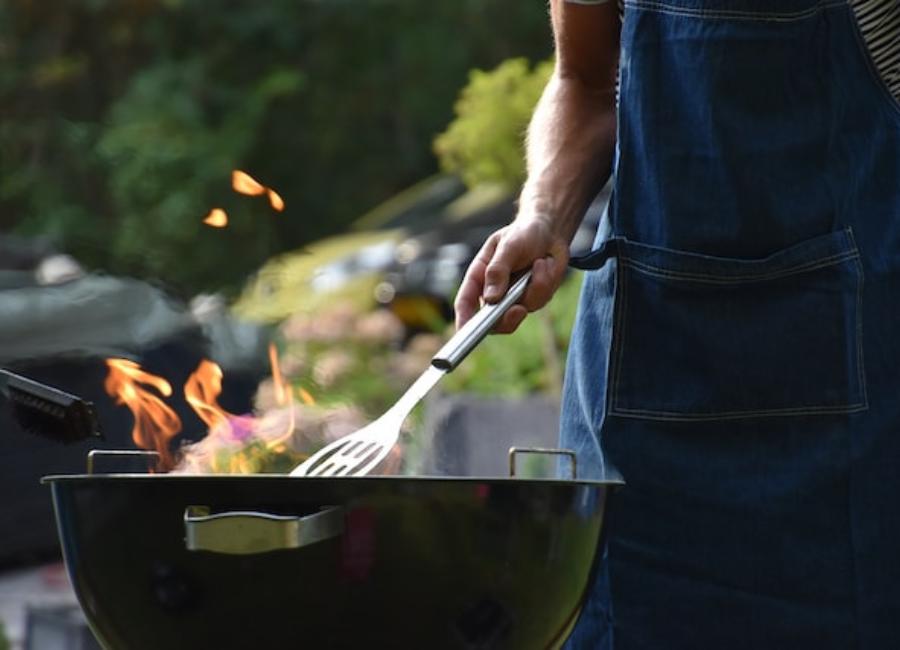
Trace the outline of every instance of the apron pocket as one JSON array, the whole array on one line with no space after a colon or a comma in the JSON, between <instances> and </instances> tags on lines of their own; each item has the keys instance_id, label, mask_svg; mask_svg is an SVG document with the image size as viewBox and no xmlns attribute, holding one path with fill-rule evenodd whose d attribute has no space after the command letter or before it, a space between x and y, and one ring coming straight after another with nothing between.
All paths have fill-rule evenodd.
<instances>
[{"instance_id":1,"label":"apron pocket","mask_svg":"<svg viewBox=\"0 0 900 650\"><path fill-rule=\"evenodd\" d=\"M861 344L861 310L862 268L850 229L814 238L759 260L728 259L664 249L620 239L614 241L618 266L609 391L609 413L616 416L668 420L705 420L754 417L852 413L867 408Z\"/></svg>"}]
</instances>

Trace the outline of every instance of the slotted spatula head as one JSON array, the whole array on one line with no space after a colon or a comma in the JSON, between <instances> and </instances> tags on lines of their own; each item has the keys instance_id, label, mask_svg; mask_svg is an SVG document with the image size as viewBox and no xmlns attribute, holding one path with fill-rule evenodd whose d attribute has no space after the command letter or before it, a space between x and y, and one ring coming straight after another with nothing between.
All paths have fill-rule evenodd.
<instances>
[{"instance_id":1,"label":"slotted spatula head","mask_svg":"<svg viewBox=\"0 0 900 650\"><path fill-rule=\"evenodd\" d=\"M385 458L397 441L404 421L414 407L446 372L434 367L429 367L391 408L376 420L359 430L328 445L309 458L290 473L294 476L331 476L366 475Z\"/></svg>"},{"instance_id":2,"label":"slotted spatula head","mask_svg":"<svg viewBox=\"0 0 900 650\"><path fill-rule=\"evenodd\" d=\"M291 472L291 476L319 476L328 477L332 476L365 475L377 466L388 454L399 437L399 424L391 431L383 427L384 415L382 417L359 430L329 444L310 457ZM389 426L392 422L386 422Z\"/></svg>"}]
</instances>

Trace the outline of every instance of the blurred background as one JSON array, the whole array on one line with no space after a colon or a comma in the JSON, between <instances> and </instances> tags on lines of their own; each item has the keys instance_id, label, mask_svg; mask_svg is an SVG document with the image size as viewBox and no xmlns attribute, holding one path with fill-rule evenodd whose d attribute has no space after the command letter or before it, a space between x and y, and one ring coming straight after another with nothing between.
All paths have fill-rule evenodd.
<instances>
[{"instance_id":1,"label":"blurred background","mask_svg":"<svg viewBox=\"0 0 900 650\"><path fill-rule=\"evenodd\" d=\"M136 433L134 411L106 387L110 358L128 359L172 386L171 396L140 385L174 414L180 426L162 443L176 451L207 437L208 423L192 409L181 388L206 359L223 372L217 404L225 413L252 416L277 410L313 447L379 415L403 393L451 331L453 297L463 272L486 236L513 218L515 193L523 178L522 139L531 111L550 73L552 45L546 3L488 0L423 3L410 0L270 0L256 3L189 0L6 0L0 4L0 367L93 401L105 438L65 445L30 433L0 408L0 568L1 646L31 647L28 632L38 623L66 625L36 608L54 593L68 603L47 489L38 484L42 474L83 472L87 449L152 447ZM395 472L502 474L509 444L550 444L555 441L557 403L579 279L573 274L549 308L529 318L515 336L490 338L438 388L408 431ZM307 449L229 444L205 453L189 467L201 471L286 471ZM588 248L604 198L599 196L573 246ZM33 609L30 619L20 612L23 600Z\"/></svg>"}]
</instances>

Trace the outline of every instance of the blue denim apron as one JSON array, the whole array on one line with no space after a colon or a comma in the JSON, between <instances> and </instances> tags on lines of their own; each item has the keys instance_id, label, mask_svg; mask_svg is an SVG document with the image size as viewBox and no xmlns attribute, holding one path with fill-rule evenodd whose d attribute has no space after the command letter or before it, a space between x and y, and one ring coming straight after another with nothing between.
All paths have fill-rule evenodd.
<instances>
[{"instance_id":1,"label":"blue denim apron","mask_svg":"<svg viewBox=\"0 0 900 650\"><path fill-rule=\"evenodd\" d=\"M563 399L561 443L579 453L579 468L599 478L615 466L628 484L610 506L607 550L568 648L631 650L835 650L900 648L900 109L872 67L849 6L842 0L626 0L622 35L618 147L613 198L596 240L597 252L574 263L588 269L574 331Z\"/></svg>"}]
</instances>

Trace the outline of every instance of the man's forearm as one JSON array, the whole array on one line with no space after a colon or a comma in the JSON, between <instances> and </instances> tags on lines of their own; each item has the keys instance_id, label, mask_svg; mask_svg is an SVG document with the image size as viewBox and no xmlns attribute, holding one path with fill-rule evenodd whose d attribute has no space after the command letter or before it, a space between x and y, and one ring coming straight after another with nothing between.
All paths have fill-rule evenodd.
<instances>
[{"instance_id":1,"label":"man's forearm","mask_svg":"<svg viewBox=\"0 0 900 650\"><path fill-rule=\"evenodd\" d=\"M562 77L556 72L541 97L529 127L526 150L528 176L521 195L522 218L539 215L551 217L559 234L571 240L590 202L606 182L611 171L615 147L616 125L615 89L599 90L585 86L579 79Z\"/></svg>"},{"instance_id":2,"label":"man's forearm","mask_svg":"<svg viewBox=\"0 0 900 650\"><path fill-rule=\"evenodd\" d=\"M530 267L532 275L520 304L512 305L494 330L505 333L514 331L528 313L544 307L566 277L570 243L588 205L610 175L615 147L616 127L616 75L621 27L616 4L612 1L584 3L549 0L556 47L556 63L554 73L539 102L530 124L527 145L527 178L521 194L516 219L489 236L469 266L454 303L458 328L466 323L477 310L482 300L496 303L506 290L514 273Z\"/></svg>"},{"instance_id":3,"label":"man's forearm","mask_svg":"<svg viewBox=\"0 0 900 650\"><path fill-rule=\"evenodd\" d=\"M620 22L616 2L577 4L563 0L551 0L550 5L556 45L556 65L554 73L537 107L528 132L527 155L528 177L522 192L520 218L543 215L552 217L554 229L568 242L574 234L587 206L606 181L610 173L615 149L616 119L615 100Z\"/></svg>"}]
</instances>

